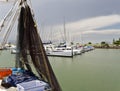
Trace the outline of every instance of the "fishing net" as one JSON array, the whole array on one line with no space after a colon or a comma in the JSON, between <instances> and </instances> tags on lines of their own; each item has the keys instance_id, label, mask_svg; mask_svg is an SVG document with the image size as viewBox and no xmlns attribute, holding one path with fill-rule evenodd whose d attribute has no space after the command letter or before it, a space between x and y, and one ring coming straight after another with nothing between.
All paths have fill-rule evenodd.
<instances>
[{"instance_id":1,"label":"fishing net","mask_svg":"<svg viewBox=\"0 0 120 91\"><path fill-rule=\"evenodd\" d=\"M28 57L28 53L31 58L33 64L36 70L41 78L49 83L52 89L52 91L62 91L57 80L55 75L50 64L45 52L41 39L37 31L37 27L31 12L31 9L30 8L26 3L25 6L21 8L20 17L19 16L18 32L19 33L18 38L18 45L17 45L20 52L19 53L16 57L20 57L22 58L22 62L20 59L17 59L17 61L16 66L19 67L17 66L21 67L25 67L23 65L25 64L27 69L31 71L32 71L32 70L29 64Z\"/></svg>"}]
</instances>

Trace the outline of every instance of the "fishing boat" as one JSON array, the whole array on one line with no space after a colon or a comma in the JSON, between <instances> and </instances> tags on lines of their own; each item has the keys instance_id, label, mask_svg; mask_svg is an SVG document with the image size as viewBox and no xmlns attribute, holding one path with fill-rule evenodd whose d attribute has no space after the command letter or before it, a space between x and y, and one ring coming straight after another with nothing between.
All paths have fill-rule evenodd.
<instances>
[{"instance_id":1,"label":"fishing boat","mask_svg":"<svg viewBox=\"0 0 120 91\"><path fill-rule=\"evenodd\" d=\"M38 33L37 25L35 21L34 14L33 10L31 6L31 1L25 0L16 0L12 7L8 13L3 19L0 28L0 33L2 33L5 28L6 30L4 31L5 33L2 43L1 41L1 47L5 47L4 46L6 43L9 35L12 30L13 25L15 24L15 20L19 19L18 20L17 39L17 44L16 48L18 51L15 58L16 59L15 63L15 67L10 68L8 67L4 68L0 68L0 74L1 78L0 83L1 81L0 90L1 91L62 91L62 90L58 82L56 77L50 64L44 48L40 37Z\"/></svg>"}]
</instances>

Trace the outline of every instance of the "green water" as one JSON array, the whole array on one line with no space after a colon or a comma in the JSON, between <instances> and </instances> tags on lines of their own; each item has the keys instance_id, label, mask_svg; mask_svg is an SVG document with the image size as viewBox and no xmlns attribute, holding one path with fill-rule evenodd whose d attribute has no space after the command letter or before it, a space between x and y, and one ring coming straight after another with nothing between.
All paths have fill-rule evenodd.
<instances>
[{"instance_id":1,"label":"green water","mask_svg":"<svg viewBox=\"0 0 120 91\"><path fill-rule=\"evenodd\" d=\"M56 75L61 86L63 90L64 91L120 91L120 54L120 50L112 49L96 49L94 50L81 55L75 56L73 58L49 57L50 61L51 64ZM14 55L10 55L9 51L6 51L2 53L0 57L0 66L7 66L14 65Z\"/></svg>"}]
</instances>

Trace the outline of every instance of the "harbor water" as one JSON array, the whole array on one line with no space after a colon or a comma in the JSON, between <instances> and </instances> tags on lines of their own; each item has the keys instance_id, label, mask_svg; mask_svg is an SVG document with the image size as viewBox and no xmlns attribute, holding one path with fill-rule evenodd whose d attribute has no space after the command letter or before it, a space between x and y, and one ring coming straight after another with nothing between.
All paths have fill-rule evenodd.
<instances>
[{"instance_id":1,"label":"harbor water","mask_svg":"<svg viewBox=\"0 0 120 91\"><path fill-rule=\"evenodd\" d=\"M49 57L50 62L57 78L60 84L63 91L120 91L120 49L95 49L95 50L87 52L81 55L74 56L73 58L57 57ZM2 53L0 53L0 67L10 67L15 65L15 58L14 60L15 55L10 53L10 51L8 50L6 51L2 51Z\"/></svg>"}]
</instances>

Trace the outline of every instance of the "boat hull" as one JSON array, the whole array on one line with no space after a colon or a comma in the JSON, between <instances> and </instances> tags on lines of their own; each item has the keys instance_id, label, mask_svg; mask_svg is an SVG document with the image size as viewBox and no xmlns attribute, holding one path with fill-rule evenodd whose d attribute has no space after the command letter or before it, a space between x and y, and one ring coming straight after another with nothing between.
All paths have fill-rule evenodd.
<instances>
[{"instance_id":1,"label":"boat hull","mask_svg":"<svg viewBox=\"0 0 120 91\"><path fill-rule=\"evenodd\" d=\"M54 56L67 57L73 57L74 55L75 54L71 51L67 50L60 51L62 50L58 51L59 50L55 51L52 51L46 52L47 56Z\"/></svg>"}]
</instances>

